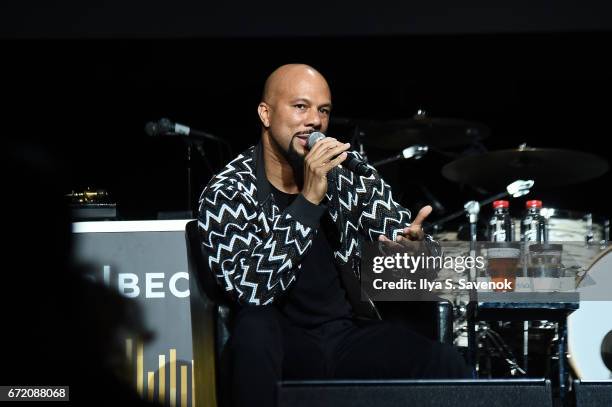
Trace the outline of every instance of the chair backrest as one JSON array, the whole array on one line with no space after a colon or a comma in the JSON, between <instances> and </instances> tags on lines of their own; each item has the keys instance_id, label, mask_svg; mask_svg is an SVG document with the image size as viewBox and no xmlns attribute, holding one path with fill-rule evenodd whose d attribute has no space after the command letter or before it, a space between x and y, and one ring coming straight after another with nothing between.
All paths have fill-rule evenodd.
<instances>
[{"instance_id":1,"label":"chair backrest","mask_svg":"<svg viewBox=\"0 0 612 407\"><path fill-rule=\"evenodd\" d=\"M186 236L188 264L190 272L191 303L192 311L192 334L194 338L194 357L198 358L200 369L204 369L201 374L196 373L198 386L202 389L215 389L212 401L208 404L223 407L229 406L231 398L230 374L231 364L227 350L233 314L229 301L217 283L214 275L208 266L207 257L201 243L198 227L197 220L186 223ZM207 369L212 365L214 381ZM215 351L211 361L211 351Z\"/></svg>"},{"instance_id":2,"label":"chair backrest","mask_svg":"<svg viewBox=\"0 0 612 407\"><path fill-rule=\"evenodd\" d=\"M207 258L202 246L199 233L197 220L191 220L186 225L187 250L189 267L197 281L202 292L205 293L209 300L218 305L227 305L228 301L222 290L219 286L213 274L208 265Z\"/></svg>"}]
</instances>

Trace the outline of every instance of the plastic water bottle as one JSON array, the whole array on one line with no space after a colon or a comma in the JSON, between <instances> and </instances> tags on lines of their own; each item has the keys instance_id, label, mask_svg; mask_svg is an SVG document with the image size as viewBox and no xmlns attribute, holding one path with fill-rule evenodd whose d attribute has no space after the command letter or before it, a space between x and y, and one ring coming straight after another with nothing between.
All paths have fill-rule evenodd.
<instances>
[{"instance_id":1,"label":"plastic water bottle","mask_svg":"<svg viewBox=\"0 0 612 407\"><path fill-rule=\"evenodd\" d=\"M526 202L526 212L521 224L521 241L528 242L547 242L546 229L546 219L541 215L542 201L538 200L530 200Z\"/></svg>"},{"instance_id":2,"label":"plastic water bottle","mask_svg":"<svg viewBox=\"0 0 612 407\"><path fill-rule=\"evenodd\" d=\"M493 202L494 213L489 222L489 240L493 242L508 242L513 240L513 235L512 220L509 214L509 202L505 200L498 200Z\"/></svg>"}]
</instances>

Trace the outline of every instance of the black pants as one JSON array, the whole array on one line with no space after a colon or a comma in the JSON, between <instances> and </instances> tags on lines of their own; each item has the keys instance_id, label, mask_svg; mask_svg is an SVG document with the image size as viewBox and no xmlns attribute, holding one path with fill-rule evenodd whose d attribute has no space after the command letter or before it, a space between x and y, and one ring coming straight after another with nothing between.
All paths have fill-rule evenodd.
<instances>
[{"instance_id":1,"label":"black pants","mask_svg":"<svg viewBox=\"0 0 612 407\"><path fill-rule=\"evenodd\" d=\"M414 332L402 324L382 321L360 321L348 319L337 320L309 329L294 325L273 306L243 308L236 317L230 345L232 360L232 394L234 406L275 406L276 384L279 380L292 379L384 379L470 378L470 372L461 355L450 346L434 342Z\"/></svg>"}]
</instances>

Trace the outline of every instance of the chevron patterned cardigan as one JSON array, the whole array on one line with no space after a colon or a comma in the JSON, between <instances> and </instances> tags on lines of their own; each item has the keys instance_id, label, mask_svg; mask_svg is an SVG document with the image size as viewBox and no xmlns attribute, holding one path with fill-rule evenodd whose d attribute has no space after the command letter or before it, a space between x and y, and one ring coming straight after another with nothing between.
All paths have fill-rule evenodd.
<instances>
[{"instance_id":1,"label":"chevron patterned cardigan","mask_svg":"<svg viewBox=\"0 0 612 407\"><path fill-rule=\"evenodd\" d=\"M203 248L210 269L231 300L241 305L264 305L272 303L286 292L299 276L302 260L308 253L319 230L319 221L326 210L336 226L337 233L329 239L334 251L334 259L355 314L370 318L380 318L372 301L363 301L359 278L360 250L363 241L377 241L380 234L395 240L398 231L409 225L411 213L393 200L390 186L375 172L370 177L358 176L344 168L336 168L328 175L329 185L324 203L315 206L300 195L282 212L275 203L265 173L262 142L239 155L210 180L199 197L198 223Z\"/></svg>"}]
</instances>

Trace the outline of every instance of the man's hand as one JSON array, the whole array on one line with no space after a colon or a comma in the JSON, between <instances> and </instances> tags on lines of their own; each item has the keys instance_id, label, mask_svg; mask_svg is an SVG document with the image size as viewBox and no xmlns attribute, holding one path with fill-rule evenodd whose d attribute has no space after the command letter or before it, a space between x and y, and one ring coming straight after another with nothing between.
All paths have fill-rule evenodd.
<instances>
[{"instance_id":1,"label":"man's hand","mask_svg":"<svg viewBox=\"0 0 612 407\"><path fill-rule=\"evenodd\" d=\"M302 194L307 200L316 205L320 203L325 195L328 186L327 177L327 173L333 168L337 166L345 160L347 156L346 150L350 147L350 143L339 143L336 139L329 137L325 137L317 142L305 157L304 166L304 186L302 190Z\"/></svg>"},{"instance_id":2,"label":"man's hand","mask_svg":"<svg viewBox=\"0 0 612 407\"><path fill-rule=\"evenodd\" d=\"M409 227L405 228L397 235L396 242L409 241L420 241L424 239L424 234L423 230L422 225L425 219L432 213L432 208L429 204L420 210L414 220ZM379 235L379 241L384 241L388 242L392 241L383 235Z\"/></svg>"}]
</instances>

